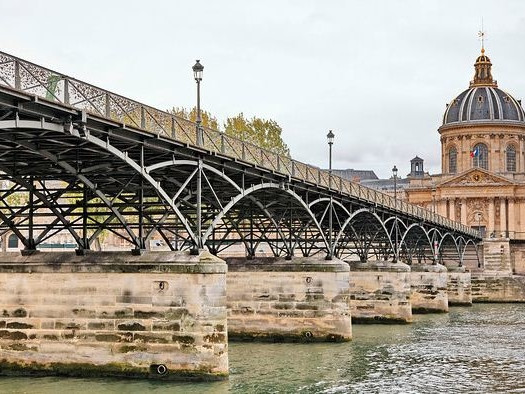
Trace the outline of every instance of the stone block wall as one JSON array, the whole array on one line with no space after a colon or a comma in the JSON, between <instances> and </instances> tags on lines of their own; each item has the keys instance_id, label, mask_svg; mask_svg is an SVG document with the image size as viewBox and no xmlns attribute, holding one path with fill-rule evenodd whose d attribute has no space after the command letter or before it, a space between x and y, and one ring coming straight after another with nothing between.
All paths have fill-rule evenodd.
<instances>
[{"instance_id":1,"label":"stone block wall","mask_svg":"<svg viewBox=\"0 0 525 394\"><path fill-rule=\"evenodd\" d=\"M39 253L25 258L17 254L0 254L0 373L39 374L52 374L76 376L113 376L173 379L185 378L210 379L227 377L228 371L226 297L225 288L227 266L224 262L206 253L196 257L174 252L151 252L141 256L118 252L96 252L80 257L72 253Z\"/></svg>"},{"instance_id":2,"label":"stone block wall","mask_svg":"<svg viewBox=\"0 0 525 394\"><path fill-rule=\"evenodd\" d=\"M242 258L226 258L228 264L227 287L228 317L228 334L230 339L272 341L346 341L351 339L351 318L348 304L349 268L343 261L296 257L289 261L283 259L265 258L246 260Z\"/></svg>"},{"instance_id":3,"label":"stone block wall","mask_svg":"<svg viewBox=\"0 0 525 394\"><path fill-rule=\"evenodd\" d=\"M520 242L510 243L512 271L514 274L521 275L525 275L525 243Z\"/></svg>"},{"instance_id":4,"label":"stone block wall","mask_svg":"<svg viewBox=\"0 0 525 394\"><path fill-rule=\"evenodd\" d=\"M411 264L411 282L412 292L411 301L413 313L433 313L448 312L448 279L447 270L445 266L438 264L433 265L415 264Z\"/></svg>"},{"instance_id":5,"label":"stone block wall","mask_svg":"<svg viewBox=\"0 0 525 394\"><path fill-rule=\"evenodd\" d=\"M512 271L511 263L510 244L508 239L501 238L503 239L483 239L483 268L485 272L496 272L510 274Z\"/></svg>"},{"instance_id":6,"label":"stone block wall","mask_svg":"<svg viewBox=\"0 0 525 394\"><path fill-rule=\"evenodd\" d=\"M383 261L370 261L365 263L355 262L350 262L350 304L353 323L408 323L412 321L412 309L410 301L411 292L410 275L410 267L400 262L394 263Z\"/></svg>"},{"instance_id":7,"label":"stone block wall","mask_svg":"<svg viewBox=\"0 0 525 394\"><path fill-rule=\"evenodd\" d=\"M472 298L474 302L525 302L525 276L509 275L495 275L488 273L484 273L472 275Z\"/></svg>"}]
</instances>

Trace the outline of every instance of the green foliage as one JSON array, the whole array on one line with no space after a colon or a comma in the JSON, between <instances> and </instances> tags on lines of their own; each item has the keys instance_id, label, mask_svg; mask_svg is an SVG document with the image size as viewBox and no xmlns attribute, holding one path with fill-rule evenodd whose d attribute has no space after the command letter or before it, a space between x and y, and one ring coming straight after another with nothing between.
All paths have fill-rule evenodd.
<instances>
[{"instance_id":1,"label":"green foliage","mask_svg":"<svg viewBox=\"0 0 525 394\"><path fill-rule=\"evenodd\" d=\"M270 150L281 155L290 156L290 152L288 147L282 138L282 129L275 120L268 119L264 119L253 116L251 119L246 119L242 113L234 117L228 118L224 124L225 134L250 142L262 148Z\"/></svg>"},{"instance_id":2,"label":"green foliage","mask_svg":"<svg viewBox=\"0 0 525 394\"><path fill-rule=\"evenodd\" d=\"M190 110L183 107L174 107L170 110L168 110L169 113L191 121L195 123L197 116L197 109L198 108L194 107ZM201 115L202 123L201 123L203 127L210 128L214 130L219 130L219 124L217 120L211 113L207 111L201 110Z\"/></svg>"}]
</instances>

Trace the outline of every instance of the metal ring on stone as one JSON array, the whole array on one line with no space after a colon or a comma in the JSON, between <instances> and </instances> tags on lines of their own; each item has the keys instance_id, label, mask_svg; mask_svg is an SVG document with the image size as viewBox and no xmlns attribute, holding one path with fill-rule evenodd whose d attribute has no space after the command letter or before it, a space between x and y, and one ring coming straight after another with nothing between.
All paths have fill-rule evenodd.
<instances>
[{"instance_id":1,"label":"metal ring on stone","mask_svg":"<svg viewBox=\"0 0 525 394\"><path fill-rule=\"evenodd\" d=\"M167 373L167 367L163 364L159 364L156 370L159 375L163 375Z\"/></svg>"}]
</instances>

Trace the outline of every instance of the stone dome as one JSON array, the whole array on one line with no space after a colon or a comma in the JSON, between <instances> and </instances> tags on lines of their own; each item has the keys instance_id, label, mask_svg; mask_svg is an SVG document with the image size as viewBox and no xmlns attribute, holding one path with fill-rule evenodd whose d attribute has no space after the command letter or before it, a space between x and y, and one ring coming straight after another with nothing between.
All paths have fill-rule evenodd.
<instances>
[{"instance_id":1,"label":"stone dome","mask_svg":"<svg viewBox=\"0 0 525 394\"><path fill-rule=\"evenodd\" d=\"M496 121L525 122L525 114L520 101L515 99L509 94L498 88L497 81L493 80L491 73L491 63L489 57L485 55L484 50L482 48L481 55L477 57L475 64L475 73L473 81L470 82L470 87L461 93L449 103L443 117L443 125L454 123L484 121Z\"/></svg>"},{"instance_id":2,"label":"stone dome","mask_svg":"<svg viewBox=\"0 0 525 394\"><path fill-rule=\"evenodd\" d=\"M443 120L443 125L459 122L484 121L516 121L521 122L525 121L525 114L520 102L504 91L496 87L490 86L475 86L466 90L461 93L447 105Z\"/></svg>"}]
</instances>

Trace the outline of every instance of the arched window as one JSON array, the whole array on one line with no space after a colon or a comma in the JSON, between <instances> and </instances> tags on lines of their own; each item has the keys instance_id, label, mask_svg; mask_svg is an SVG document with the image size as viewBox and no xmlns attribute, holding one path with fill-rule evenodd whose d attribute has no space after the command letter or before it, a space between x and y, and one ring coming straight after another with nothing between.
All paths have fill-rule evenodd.
<instances>
[{"instance_id":1,"label":"arched window","mask_svg":"<svg viewBox=\"0 0 525 394\"><path fill-rule=\"evenodd\" d=\"M516 150L514 146L513 145L509 145L506 149L506 171L511 172L515 172L516 170Z\"/></svg>"},{"instance_id":2,"label":"arched window","mask_svg":"<svg viewBox=\"0 0 525 394\"><path fill-rule=\"evenodd\" d=\"M18 248L18 238L15 234L11 234L8 239L8 248Z\"/></svg>"},{"instance_id":3,"label":"arched window","mask_svg":"<svg viewBox=\"0 0 525 394\"><path fill-rule=\"evenodd\" d=\"M455 147L451 147L449 150L449 164L448 169L449 167L449 173L456 173L457 171L457 150Z\"/></svg>"},{"instance_id":4,"label":"arched window","mask_svg":"<svg viewBox=\"0 0 525 394\"><path fill-rule=\"evenodd\" d=\"M471 156L473 159L473 166L482 168L486 170L488 170L488 149L486 145L481 143L477 144L477 146L476 144L471 152Z\"/></svg>"}]
</instances>

